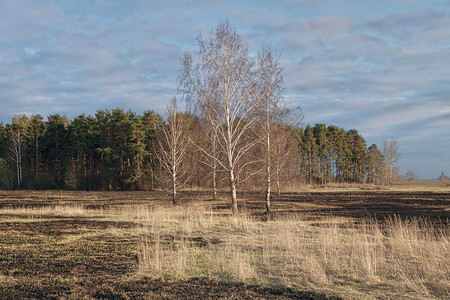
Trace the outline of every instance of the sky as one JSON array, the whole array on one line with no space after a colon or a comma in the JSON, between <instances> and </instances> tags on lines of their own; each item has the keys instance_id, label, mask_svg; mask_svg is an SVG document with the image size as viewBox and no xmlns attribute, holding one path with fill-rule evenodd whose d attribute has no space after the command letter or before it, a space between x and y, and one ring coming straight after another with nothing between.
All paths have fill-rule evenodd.
<instances>
[{"instance_id":1,"label":"sky","mask_svg":"<svg viewBox=\"0 0 450 300\"><path fill-rule=\"evenodd\" d=\"M450 176L450 0L339 0L210 1L86 0L0 0L0 122L10 123L12 117L19 114L66 115L71 119L81 114L94 115L97 110L121 108L139 113L150 110L163 114L170 99L176 95L183 53L197 50L198 34L207 37L218 24L227 20L255 52L266 46L280 54L287 100L293 106L301 106L304 115L303 124L323 123L356 130L365 138L367 145L376 144L381 148L383 140L397 140L400 146L400 174L410 170L416 172L421 179L436 178L443 172Z\"/></svg>"}]
</instances>

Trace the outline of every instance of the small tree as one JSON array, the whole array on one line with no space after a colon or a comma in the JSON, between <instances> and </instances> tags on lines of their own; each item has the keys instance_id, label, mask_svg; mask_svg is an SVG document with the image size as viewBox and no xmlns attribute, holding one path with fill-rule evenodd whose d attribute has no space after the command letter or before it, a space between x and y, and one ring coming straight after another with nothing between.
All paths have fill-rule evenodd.
<instances>
[{"instance_id":1,"label":"small tree","mask_svg":"<svg viewBox=\"0 0 450 300\"><path fill-rule=\"evenodd\" d=\"M14 162L16 170L17 187L21 187L23 178L22 164L23 158L22 158L24 151L25 141L24 136L22 132L22 129L18 128L11 128L9 133L10 139L10 146L9 150L10 150L9 156L10 160Z\"/></svg>"},{"instance_id":2,"label":"small tree","mask_svg":"<svg viewBox=\"0 0 450 300\"><path fill-rule=\"evenodd\" d=\"M282 105L283 93L284 92L283 85L282 69L280 65L278 56L275 56L270 49L265 48L260 54L259 58L261 77L259 82L261 114L261 127L263 134L262 138L265 150L264 152L265 156L265 195L266 212L267 218L270 218L270 204L272 171L272 163L271 150L272 142L271 138L275 127L273 123L280 122L287 112Z\"/></svg>"},{"instance_id":3,"label":"small tree","mask_svg":"<svg viewBox=\"0 0 450 300\"><path fill-rule=\"evenodd\" d=\"M444 172L441 172L441 175L436 179L443 182L450 179L448 176L446 176Z\"/></svg>"},{"instance_id":4,"label":"small tree","mask_svg":"<svg viewBox=\"0 0 450 300\"><path fill-rule=\"evenodd\" d=\"M258 58L259 68L259 79L257 88L258 92L260 112L260 128L262 132L261 138L264 150L262 152L264 156L265 180L265 191L266 213L267 217L270 217L270 203L272 178L274 174L277 175L277 186L279 191L279 175L281 171L282 164L278 163L282 161L283 156L287 156L290 149L283 149L281 143L285 145L290 136L282 134L280 130L275 134L276 130L283 126L283 124L291 125L291 123L300 123L301 119L300 109L291 109L284 100L284 89L282 73L283 69L280 64L279 59L279 55L275 55L270 49L264 48L259 54ZM275 161L277 162L275 170L273 165ZM288 151L284 153L281 152L282 149ZM291 122L291 118L295 121ZM275 149L278 152L274 153Z\"/></svg>"},{"instance_id":5,"label":"small tree","mask_svg":"<svg viewBox=\"0 0 450 300\"><path fill-rule=\"evenodd\" d=\"M411 170L408 170L405 175L406 179L406 180L410 181L414 181L418 180L418 176L416 172Z\"/></svg>"},{"instance_id":6,"label":"small tree","mask_svg":"<svg viewBox=\"0 0 450 300\"><path fill-rule=\"evenodd\" d=\"M156 153L159 160L160 164L169 177L168 184L169 182L170 189L172 196L172 204L175 205L176 203L177 190L186 182L184 178L187 170L184 163L186 156L186 152L188 145L188 140L186 136L186 132L184 122L180 115L178 115L176 98L173 98L172 102L167 108L167 119L165 123L162 127L161 133L158 139L159 151Z\"/></svg>"},{"instance_id":7,"label":"small tree","mask_svg":"<svg viewBox=\"0 0 450 300\"><path fill-rule=\"evenodd\" d=\"M384 164L385 168L385 183L391 184L393 179L398 171L398 165L401 155L399 151L400 147L396 139L388 141L384 140L383 143L383 154L385 162Z\"/></svg>"}]
</instances>

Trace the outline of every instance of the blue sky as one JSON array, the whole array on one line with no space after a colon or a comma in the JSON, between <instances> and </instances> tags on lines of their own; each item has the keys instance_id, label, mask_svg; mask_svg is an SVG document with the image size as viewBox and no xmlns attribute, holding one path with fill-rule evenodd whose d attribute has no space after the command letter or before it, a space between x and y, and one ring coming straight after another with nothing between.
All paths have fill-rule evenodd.
<instances>
[{"instance_id":1,"label":"blue sky","mask_svg":"<svg viewBox=\"0 0 450 300\"><path fill-rule=\"evenodd\" d=\"M195 51L198 34L208 35L217 24L227 19L254 50L266 46L281 54L287 99L293 106L302 106L305 124L324 123L357 130L365 137L368 146L374 143L381 147L383 139L397 139L401 151L400 171L414 170L422 178L436 178L443 171L450 176L450 0L417 0L265 1L213 1L75 0L71 1L19 0L5 0L0 2L0 122L8 123L16 114L66 114L70 119L82 113L93 114L99 109L121 108L139 113L149 109L163 113L166 105L176 92L181 57L186 50Z\"/></svg>"}]
</instances>

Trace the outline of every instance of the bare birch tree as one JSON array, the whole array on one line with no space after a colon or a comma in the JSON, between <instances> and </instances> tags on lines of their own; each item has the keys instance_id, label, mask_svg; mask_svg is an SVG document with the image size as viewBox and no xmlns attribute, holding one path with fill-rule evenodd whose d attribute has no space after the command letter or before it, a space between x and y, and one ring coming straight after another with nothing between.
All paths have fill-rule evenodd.
<instances>
[{"instance_id":1,"label":"bare birch tree","mask_svg":"<svg viewBox=\"0 0 450 300\"><path fill-rule=\"evenodd\" d=\"M255 91L259 76L259 67L254 58L249 55L249 47L229 24L225 22L217 26L214 34L209 39L204 39L200 36L198 40L199 50L196 54L186 53L183 58L183 68L180 80L180 87L187 101L195 105L202 116L210 125L217 139L218 151L223 152L226 160L215 160L228 174L230 189L230 195L233 214L237 214L236 183L237 165L244 154L252 148L258 141L253 141L240 146L240 142L244 135L249 132L254 124L255 119L252 113L258 103ZM241 166L248 162L240 162Z\"/></svg>"},{"instance_id":2,"label":"bare birch tree","mask_svg":"<svg viewBox=\"0 0 450 300\"><path fill-rule=\"evenodd\" d=\"M176 98L173 98L172 102L167 108L168 117L165 123L162 127L161 133L158 139L159 151L157 151L157 156L163 169L169 176L168 184L169 182L172 198L172 204L175 205L176 203L177 190L185 183L184 178L187 170L184 164L188 142L186 135L184 120L178 115Z\"/></svg>"},{"instance_id":3,"label":"bare birch tree","mask_svg":"<svg viewBox=\"0 0 450 300\"><path fill-rule=\"evenodd\" d=\"M262 138L265 150L265 160L264 164L265 168L265 198L266 214L269 219L270 217L270 205L272 170L272 164L271 149L273 141L272 138L273 132L276 127L274 124L282 122L284 118L289 114L289 110L283 101L283 97L284 89L283 84L282 69L279 62L279 57L274 55L270 49L264 48L262 52L259 55L260 70L261 74L260 81L258 86L260 95L261 120Z\"/></svg>"},{"instance_id":4,"label":"bare birch tree","mask_svg":"<svg viewBox=\"0 0 450 300\"><path fill-rule=\"evenodd\" d=\"M10 154L9 156L10 160L14 162L16 169L17 188L22 185L23 174L22 176L22 157L24 150L24 143L25 139L21 129L19 128L11 128L10 133Z\"/></svg>"},{"instance_id":5,"label":"bare birch tree","mask_svg":"<svg viewBox=\"0 0 450 300\"><path fill-rule=\"evenodd\" d=\"M280 64L280 59L279 55L275 55L269 48L265 48L259 53L258 60L260 67L260 80L258 86L260 101L260 120L265 159L264 163L265 171L265 191L266 215L270 218L270 202L272 178L274 174L276 175L278 192L279 190L279 176L282 172L283 165L291 150L288 148L290 136L279 130L283 125L300 124L302 120L302 117L300 108L291 108L286 102L284 98L284 89L282 73L283 69Z\"/></svg>"},{"instance_id":6,"label":"bare birch tree","mask_svg":"<svg viewBox=\"0 0 450 300\"><path fill-rule=\"evenodd\" d=\"M397 141L397 140L394 139L389 141L383 140L383 154L385 162L384 164L385 168L385 183L390 184L391 184L394 177L398 169L398 165L401 155L399 151L400 146Z\"/></svg>"}]
</instances>

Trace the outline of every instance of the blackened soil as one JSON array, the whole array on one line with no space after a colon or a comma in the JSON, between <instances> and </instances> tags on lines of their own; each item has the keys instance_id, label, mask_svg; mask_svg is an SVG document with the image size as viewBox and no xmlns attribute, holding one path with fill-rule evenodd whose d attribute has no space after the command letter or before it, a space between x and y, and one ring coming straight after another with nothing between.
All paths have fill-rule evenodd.
<instances>
[{"instance_id":1,"label":"blackened soil","mask_svg":"<svg viewBox=\"0 0 450 300\"><path fill-rule=\"evenodd\" d=\"M0 230L6 230L11 229L19 231L22 235L28 235L32 236L41 235L56 237L70 235L76 235L80 234L80 231L89 232L93 232L99 230L104 230L110 228L135 228L136 224L129 222L120 222L102 221L79 218L62 218L64 219L46 220L39 220L24 222L14 221L8 221L0 222Z\"/></svg>"},{"instance_id":2,"label":"blackened soil","mask_svg":"<svg viewBox=\"0 0 450 300\"><path fill-rule=\"evenodd\" d=\"M321 217L325 215L359 218L370 217L382 220L396 215L402 218L413 217L429 219L434 223L450 224L450 193L416 192L367 191L352 191L350 192L322 192L284 193L279 196L274 196L272 202L272 208L275 217L277 216L297 214ZM248 211L264 211L264 203L262 194L250 193L242 193L246 202L242 204ZM257 202L253 199L261 199Z\"/></svg>"},{"instance_id":3,"label":"blackened soil","mask_svg":"<svg viewBox=\"0 0 450 300\"><path fill-rule=\"evenodd\" d=\"M335 296L329 296L324 294L308 292L300 292L285 288L261 288L254 286L249 286L242 284L217 282L219 281L200 278L192 278L194 279L180 280L176 281L170 280L166 281L159 279L144 279L122 282L117 285L107 285L105 288L98 290L93 294L94 298L114 298L117 296L116 289L124 293L124 298L167 299L312 299L341 299Z\"/></svg>"},{"instance_id":4,"label":"blackened soil","mask_svg":"<svg viewBox=\"0 0 450 300\"><path fill-rule=\"evenodd\" d=\"M342 299L338 297L319 293L294 291L288 288L263 288L241 284L219 282L214 280L200 278L196 278L184 280L165 280L161 279L129 278L121 280L95 278L90 281L80 282L75 287L72 283L63 284L54 278L51 278L37 283L34 281L18 281L6 290L4 286L0 286L0 299L50 299L71 298L75 299L79 298L96 299L306 299L311 300L334 299Z\"/></svg>"}]
</instances>

